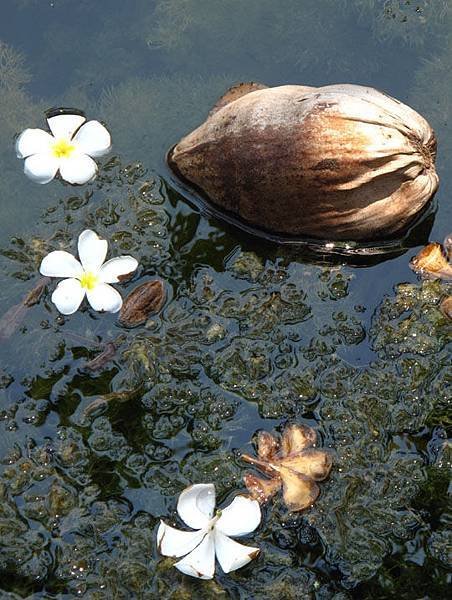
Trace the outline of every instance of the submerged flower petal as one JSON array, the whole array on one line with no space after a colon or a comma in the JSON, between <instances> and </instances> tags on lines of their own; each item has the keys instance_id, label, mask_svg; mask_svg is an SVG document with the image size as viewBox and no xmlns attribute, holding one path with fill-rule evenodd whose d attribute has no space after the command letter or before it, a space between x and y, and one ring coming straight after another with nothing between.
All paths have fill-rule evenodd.
<instances>
[{"instance_id":1,"label":"submerged flower petal","mask_svg":"<svg viewBox=\"0 0 452 600\"><path fill-rule=\"evenodd\" d=\"M46 119L49 127L53 135L56 139L71 139L79 127L86 121L86 117L79 114L57 114Z\"/></svg>"},{"instance_id":2,"label":"submerged flower petal","mask_svg":"<svg viewBox=\"0 0 452 600\"><path fill-rule=\"evenodd\" d=\"M325 450L312 449L308 449L299 454L286 457L286 458L281 459L280 464L306 476L310 477L316 481L320 481L326 478L331 470L332 462L331 456Z\"/></svg>"},{"instance_id":3,"label":"submerged flower petal","mask_svg":"<svg viewBox=\"0 0 452 600\"><path fill-rule=\"evenodd\" d=\"M185 574L203 579L212 579L214 574L215 564L214 532L206 534L202 542L183 559L174 565L178 570Z\"/></svg>"},{"instance_id":4,"label":"submerged flower petal","mask_svg":"<svg viewBox=\"0 0 452 600\"><path fill-rule=\"evenodd\" d=\"M50 147L54 140L52 136L47 132L40 129L25 129L19 136L16 141L15 149L18 158L26 158L34 154L44 153L45 154L50 152Z\"/></svg>"},{"instance_id":5,"label":"submerged flower petal","mask_svg":"<svg viewBox=\"0 0 452 600\"><path fill-rule=\"evenodd\" d=\"M85 295L85 291L82 287L78 279L65 279L59 283L52 295L52 301L60 312L65 315L69 315L75 313L79 307Z\"/></svg>"},{"instance_id":6,"label":"submerged flower petal","mask_svg":"<svg viewBox=\"0 0 452 600\"><path fill-rule=\"evenodd\" d=\"M317 485L313 480L286 467L280 467L280 473L283 484L283 494L284 500L289 510L296 511L302 510L313 504L319 495L319 489Z\"/></svg>"},{"instance_id":7,"label":"submerged flower petal","mask_svg":"<svg viewBox=\"0 0 452 600\"><path fill-rule=\"evenodd\" d=\"M67 252L63 251L54 251L45 256L40 265L40 273L45 276L54 277L72 277L77 278L81 275L83 270L81 264L74 256Z\"/></svg>"},{"instance_id":8,"label":"submerged flower petal","mask_svg":"<svg viewBox=\"0 0 452 600\"><path fill-rule=\"evenodd\" d=\"M161 521L157 533L157 542L159 552L165 556L180 557L187 554L200 544L207 532L201 530L197 531L182 531L174 528Z\"/></svg>"},{"instance_id":9,"label":"submerged flower petal","mask_svg":"<svg viewBox=\"0 0 452 600\"><path fill-rule=\"evenodd\" d=\"M221 511L221 515L218 520L215 527L228 536L240 536L245 535L255 530L258 526L261 520L261 512L259 504L257 500L241 495L237 495L230 505Z\"/></svg>"},{"instance_id":10,"label":"submerged flower petal","mask_svg":"<svg viewBox=\"0 0 452 600\"><path fill-rule=\"evenodd\" d=\"M29 156L25 159L24 166L24 172L29 178L38 183L45 184L51 181L55 176L59 167L59 163L58 159L49 153L40 153Z\"/></svg>"},{"instance_id":11,"label":"submerged flower petal","mask_svg":"<svg viewBox=\"0 0 452 600\"><path fill-rule=\"evenodd\" d=\"M289 454L298 453L315 444L317 436L315 430L308 426L295 424L287 425L282 435L281 447L282 453L285 456Z\"/></svg>"},{"instance_id":12,"label":"submerged flower petal","mask_svg":"<svg viewBox=\"0 0 452 600\"><path fill-rule=\"evenodd\" d=\"M120 279L134 272L138 265L138 261L131 256L127 255L111 259L101 266L99 273L100 280L105 283L118 283Z\"/></svg>"},{"instance_id":13,"label":"submerged flower petal","mask_svg":"<svg viewBox=\"0 0 452 600\"><path fill-rule=\"evenodd\" d=\"M94 179L97 173L97 166L94 160L86 154L72 154L69 158L61 160L59 163L59 167L61 178L72 184L82 185L89 182Z\"/></svg>"},{"instance_id":14,"label":"submerged flower petal","mask_svg":"<svg viewBox=\"0 0 452 600\"><path fill-rule=\"evenodd\" d=\"M122 298L118 291L109 285L104 283L99 283L92 288L94 289L87 289L87 298L89 303L94 310L115 313L121 309L122 303Z\"/></svg>"},{"instance_id":15,"label":"submerged flower petal","mask_svg":"<svg viewBox=\"0 0 452 600\"><path fill-rule=\"evenodd\" d=\"M195 484L185 489L180 495L177 506L177 510L182 520L190 527L194 529L201 529L207 526L214 513L215 503L215 488L213 484Z\"/></svg>"},{"instance_id":16,"label":"submerged flower petal","mask_svg":"<svg viewBox=\"0 0 452 600\"><path fill-rule=\"evenodd\" d=\"M215 532L215 553L222 569L226 573L228 573L242 567L247 564L259 554L260 550L257 548L243 545L229 538L220 531L216 529Z\"/></svg>"},{"instance_id":17,"label":"submerged flower petal","mask_svg":"<svg viewBox=\"0 0 452 600\"><path fill-rule=\"evenodd\" d=\"M108 249L108 242L104 239L100 238L94 231L87 229L80 234L78 240L78 252L81 263L85 271L92 272L97 274L104 262Z\"/></svg>"},{"instance_id":18,"label":"submerged flower petal","mask_svg":"<svg viewBox=\"0 0 452 600\"><path fill-rule=\"evenodd\" d=\"M80 151L94 157L99 157L108 153L111 147L111 137L109 132L102 124L95 120L93 120L83 124L74 137L74 141Z\"/></svg>"}]
</instances>

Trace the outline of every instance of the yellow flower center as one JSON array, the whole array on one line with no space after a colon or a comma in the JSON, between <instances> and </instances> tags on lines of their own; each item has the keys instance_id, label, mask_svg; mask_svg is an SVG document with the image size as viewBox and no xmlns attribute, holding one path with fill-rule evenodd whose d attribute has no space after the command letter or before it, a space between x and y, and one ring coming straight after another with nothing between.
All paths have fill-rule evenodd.
<instances>
[{"instance_id":1,"label":"yellow flower center","mask_svg":"<svg viewBox=\"0 0 452 600\"><path fill-rule=\"evenodd\" d=\"M98 283L99 279L94 273L90 272L84 272L82 276L80 278L80 282L82 287L88 290L93 290L96 286Z\"/></svg>"},{"instance_id":2,"label":"yellow flower center","mask_svg":"<svg viewBox=\"0 0 452 600\"><path fill-rule=\"evenodd\" d=\"M57 158L68 158L72 154L75 149L75 145L71 144L67 139L61 139L56 141L53 145L52 149L53 155Z\"/></svg>"}]
</instances>

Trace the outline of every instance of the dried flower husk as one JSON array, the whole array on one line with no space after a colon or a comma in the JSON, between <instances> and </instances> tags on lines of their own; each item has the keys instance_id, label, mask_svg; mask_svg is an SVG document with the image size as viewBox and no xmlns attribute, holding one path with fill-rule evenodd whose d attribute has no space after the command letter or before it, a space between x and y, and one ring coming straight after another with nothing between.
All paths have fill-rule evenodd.
<instances>
[{"instance_id":1,"label":"dried flower husk","mask_svg":"<svg viewBox=\"0 0 452 600\"><path fill-rule=\"evenodd\" d=\"M293 236L306 236L324 239L375 240L401 233L406 230L432 197L438 186L438 177L435 170L436 140L434 132L425 119L412 109L395 99L372 88L343 84L316 88L293 85L262 89L255 83L237 86L221 98L204 123L181 140L169 153L168 160L174 171L224 211L260 229Z\"/></svg>"},{"instance_id":2,"label":"dried flower husk","mask_svg":"<svg viewBox=\"0 0 452 600\"><path fill-rule=\"evenodd\" d=\"M163 283L159 280L152 280L144 283L135 288L125 299L120 312L119 321L124 325L128 327L134 327L143 324L151 313L159 311L163 305L165 298L165 292Z\"/></svg>"},{"instance_id":3,"label":"dried flower husk","mask_svg":"<svg viewBox=\"0 0 452 600\"><path fill-rule=\"evenodd\" d=\"M447 259L444 253L443 247L438 242L433 242L424 247L410 262L410 267L416 272L428 278L437 278L447 280L452 280L452 266Z\"/></svg>"},{"instance_id":4,"label":"dried flower husk","mask_svg":"<svg viewBox=\"0 0 452 600\"><path fill-rule=\"evenodd\" d=\"M257 439L257 458L242 453L242 459L250 463L265 473L267 480L250 473L244 474L244 482L251 496L261 503L268 501L282 486L284 502L291 511L300 511L312 505L318 497L320 491L316 481L322 481L327 477L331 469L332 461L330 454L325 450L313 448L317 437L315 432L312 428L302 425L291 424L285 428L280 441L271 434L264 431L259 432Z\"/></svg>"},{"instance_id":5,"label":"dried flower husk","mask_svg":"<svg viewBox=\"0 0 452 600\"><path fill-rule=\"evenodd\" d=\"M441 312L448 318L452 320L452 296L448 296L441 301L440 308Z\"/></svg>"}]
</instances>

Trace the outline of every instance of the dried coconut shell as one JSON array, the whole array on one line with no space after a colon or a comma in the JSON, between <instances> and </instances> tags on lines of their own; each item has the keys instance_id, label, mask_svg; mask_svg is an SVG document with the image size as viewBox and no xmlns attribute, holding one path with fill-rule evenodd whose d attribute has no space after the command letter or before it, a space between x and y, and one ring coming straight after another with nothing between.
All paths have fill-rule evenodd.
<instances>
[{"instance_id":1,"label":"dried coconut shell","mask_svg":"<svg viewBox=\"0 0 452 600\"><path fill-rule=\"evenodd\" d=\"M436 139L433 130L422 116L399 101L373 88L344 84L316 88L294 85L255 89L256 84L240 86L223 97L203 124L181 140L168 155L169 164L175 172L215 205L224 211L259 229L294 236L306 236L324 239L375 240L405 231L430 200L439 185L435 169Z\"/></svg>"}]
</instances>

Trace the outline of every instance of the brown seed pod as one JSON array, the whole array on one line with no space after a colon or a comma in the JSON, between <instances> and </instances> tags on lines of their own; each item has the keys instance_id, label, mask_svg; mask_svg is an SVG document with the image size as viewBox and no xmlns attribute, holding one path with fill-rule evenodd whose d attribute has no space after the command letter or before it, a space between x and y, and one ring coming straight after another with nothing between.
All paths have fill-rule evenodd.
<instances>
[{"instance_id":1,"label":"brown seed pod","mask_svg":"<svg viewBox=\"0 0 452 600\"><path fill-rule=\"evenodd\" d=\"M448 261L444 254L442 246L438 242L433 242L424 247L411 261L410 266L414 271L428 278L438 278L448 280L452 280L452 266Z\"/></svg>"},{"instance_id":2,"label":"brown seed pod","mask_svg":"<svg viewBox=\"0 0 452 600\"><path fill-rule=\"evenodd\" d=\"M316 88L294 85L260 89L258 84L240 84L223 96L202 125L182 139L169 153L168 160L174 171L200 191L218 207L255 227L275 233L324 239L375 240L403 232L426 205L438 187L438 177L435 170L436 139L433 131L425 119L408 106L372 88L344 84Z\"/></svg>"},{"instance_id":3,"label":"brown seed pod","mask_svg":"<svg viewBox=\"0 0 452 600\"><path fill-rule=\"evenodd\" d=\"M158 280L154 280L145 282L134 289L125 299L119 315L119 321L124 325L128 327L134 327L144 323L152 312L158 312L162 306L165 300L165 292L163 283Z\"/></svg>"},{"instance_id":4,"label":"brown seed pod","mask_svg":"<svg viewBox=\"0 0 452 600\"><path fill-rule=\"evenodd\" d=\"M452 296L447 296L447 297L443 299L440 305L440 309L443 314L448 318L452 320Z\"/></svg>"}]
</instances>

